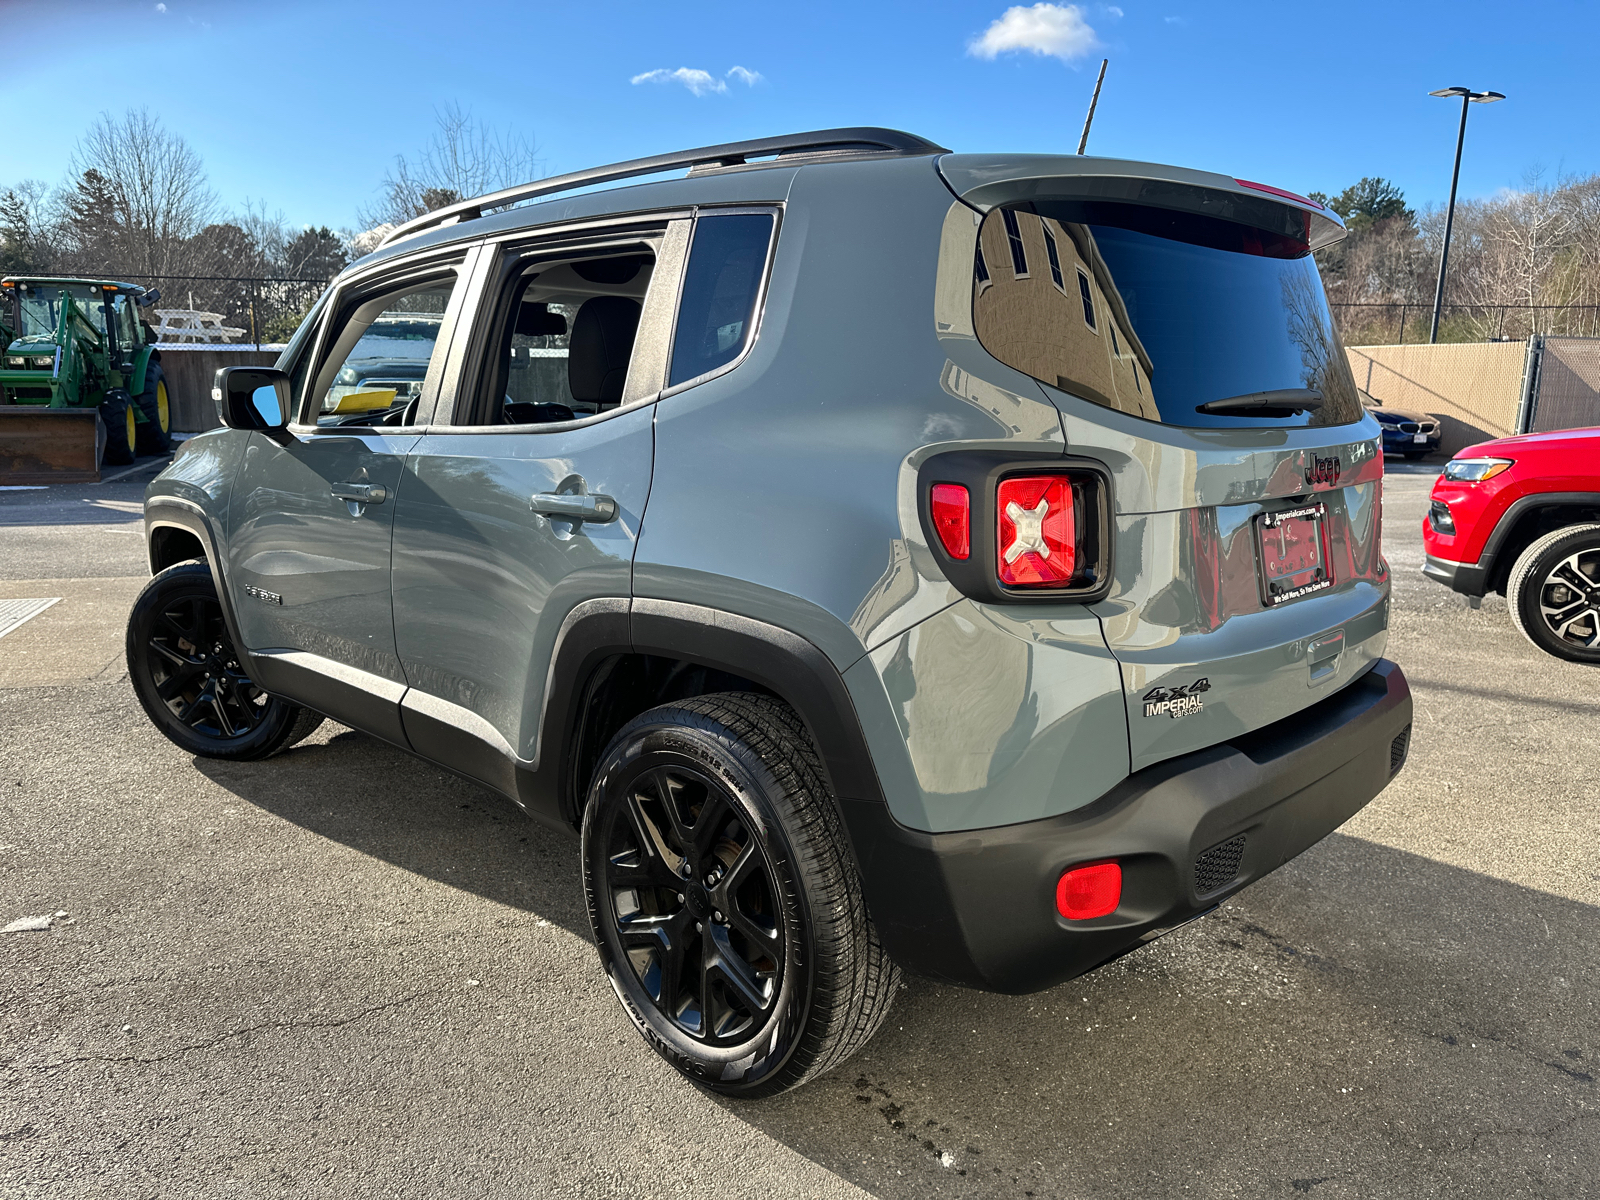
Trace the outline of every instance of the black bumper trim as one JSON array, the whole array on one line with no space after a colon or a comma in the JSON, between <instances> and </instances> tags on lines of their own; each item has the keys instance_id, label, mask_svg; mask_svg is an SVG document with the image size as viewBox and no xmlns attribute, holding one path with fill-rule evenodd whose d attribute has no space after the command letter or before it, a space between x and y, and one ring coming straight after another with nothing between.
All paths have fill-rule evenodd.
<instances>
[{"instance_id":1,"label":"black bumper trim","mask_svg":"<svg viewBox=\"0 0 1600 1200\"><path fill-rule=\"evenodd\" d=\"M1473 597L1480 597L1486 594L1488 567L1475 564L1461 563L1428 555L1422 570L1424 575L1439 582L1461 594Z\"/></svg>"},{"instance_id":2,"label":"black bumper trim","mask_svg":"<svg viewBox=\"0 0 1600 1200\"><path fill-rule=\"evenodd\" d=\"M1012 994L1037 991L1077 976L1186 922L1320 841L1376 796L1391 779L1390 752L1396 736L1410 726L1412 705L1408 685L1398 665L1383 659L1368 673L1317 705L1246 736L1139 771L1092 805L1060 817L988 829L932 834L901 827L880 803L842 801L873 919L888 952L907 970L946 982ZM1123 864L1123 902L1115 913L1097 920L1070 923L1056 915L1055 883L1067 866L1111 857ZM1193 869L1200 853L1240 834L1248 834L1237 877L1222 891L1196 895Z\"/></svg>"}]
</instances>

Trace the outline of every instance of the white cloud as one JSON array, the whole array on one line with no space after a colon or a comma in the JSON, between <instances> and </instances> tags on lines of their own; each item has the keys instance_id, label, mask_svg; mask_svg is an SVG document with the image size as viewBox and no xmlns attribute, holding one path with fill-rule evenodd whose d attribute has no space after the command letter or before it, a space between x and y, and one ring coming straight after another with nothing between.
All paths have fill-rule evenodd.
<instances>
[{"instance_id":1,"label":"white cloud","mask_svg":"<svg viewBox=\"0 0 1600 1200\"><path fill-rule=\"evenodd\" d=\"M1173 25L1183 25L1187 23L1181 16L1168 16L1163 19L1165 23Z\"/></svg>"},{"instance_id":2,"label":"white cloud","mask_svg":"<svg viewBox=\"0 0 1600 1200\"><path fill-rule=\"evenodd\" d=\"M645 72L632 77L630 82L635 85L643 83L680 83L696 96L702 96L711 93L725 93L728 85L705 70L689 68L679 68L675 70L659 69Z\"/></svg>"},{"instance_id":3,"label":"white cloud","mask_svg":"<svg viewBox=\"0 0 1600 1200\"><path fill-rule=\"evenodd\" d=\"M1100 47L1095 32L1086 22L1081 8L1071 4L1036 3L1030 7L1013 6L992 23L982 36L969 44L968 53L990 61L1002 53L1025 51L1042 56L1054 56L1065 62L1085 56Z\"/></svg>"},{"instance_id":4,"label":"white cloud","mask_svg":"<svg viewBox=\"0 0 1600 1200\"><path fill-rule=\"evenodd\" d=\"M1107 6L1106 12L1113 18L1120 19L1125 15L1124 10L1117 6Z\"/></svg>"},{"instance_id":5,"label":"white cloud","mask_svg":"<svg viewBox=\"0 0 1600 1200\"><path fill-rule=\"evenodd\" d=\"M760 73L736 65L726 72L726 78L735 79L749 86L753 86L764 78Z\"/></svg>"},{"instance_id":6,"label":"white cloud","mask_svg":"<svg viewBox=\"0 0 1600 1200\"><path fill-rule=\"evenodd\" d=\"M157 3L155 6L155 11L160 14L166 14L167 10L167 7L165 3Z\"/></svg>"}]
</instances>

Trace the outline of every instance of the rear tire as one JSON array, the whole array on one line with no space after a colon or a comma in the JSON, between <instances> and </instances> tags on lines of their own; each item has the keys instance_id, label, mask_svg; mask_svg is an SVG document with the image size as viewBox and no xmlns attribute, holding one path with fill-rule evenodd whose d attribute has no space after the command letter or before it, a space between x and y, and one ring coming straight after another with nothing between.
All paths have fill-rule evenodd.
<instances>
[{"instance_id":1,"label":"rear tire","mask_svg":"<svg viewBox=\"0 0 1600 1200\"><path fill-rule=\"evenodd\" d=\"M131 399L126 391L118 389L108 392L99 410L107 432L107 436L103 462L107 465L126 465L135 462L136 438L135 429L136 421L132 414Z\"/></svg>"},{"instance_id":2,"label":"rear tire","mask_svg":"<svg viewBox=\"0 0 1600 1200\"><path fill-rule=\"evenodd\" d=\"M134 603L127 628L126 651L130 680L148 716L161 732L185 751L199 756L240 761L262 759L291 747L314 731L324 721L322 715L264 692L246 676L227 630L209 566L204 561L192 560L165 569L147 584Z\"/></svg>"},{"instance_id":3,"label":"rear tire","mask_svg":"<svg viewBox=\"0 0 1600 1200\"><path fill-rule=\"evenodd\" d=\"M793 709L772 697L749 693L721 693L660 706L629 721L602 755L584 814L582 862L589 912L602 963L630 1020L652 1048L694 1083L726 1097L755 1098L783 1092L836 1066L864 1045L886 1018L901 975L882 948L866 910L842 823L815 748Z\"/></svg>"},{"instance_id":4,"label":"rear tire","mask_svg":"<svg viewBox=\"0 0 1600 1200\"><path fill-rule=\"evenodd\" d=\"M1532 542L1517 559L1508 578L1506 593L1513 623L1534 646L1561 659L1577 663L1600 664L1600 523L1584 523L1558 529Z\"/></svg>"},{"instance_id":5,"label":"rear tire","mask_svg":"<svg viewBox=\"0 0 1600 1200\"><path fill-rule=\"evenodd\" d=\"M147 367L144 392L137 400L138 407L146 418L145 422L137 426L136 445L137 452L142 455L164 455L169 453L170 403L162 369L158 363L152 362Z\"/></svg>"}]
</instances>

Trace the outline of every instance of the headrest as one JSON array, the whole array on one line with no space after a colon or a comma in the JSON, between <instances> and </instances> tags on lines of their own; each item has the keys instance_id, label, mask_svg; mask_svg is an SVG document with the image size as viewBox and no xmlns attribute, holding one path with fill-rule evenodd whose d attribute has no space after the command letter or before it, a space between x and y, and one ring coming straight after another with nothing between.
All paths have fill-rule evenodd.
<instances>
[{"instance_id":1,"label":"headrest","mask_svg":"<svg viewBox=\"0 0 1600 1200\"><path fill-rule=\"evenodd\" d=\"M602 296L586 300L577 312L569 341L568 372L569 389L574 400L604 404L620 402L640 313L640 303L628 297Z\"/></svg>"}]
</instances>

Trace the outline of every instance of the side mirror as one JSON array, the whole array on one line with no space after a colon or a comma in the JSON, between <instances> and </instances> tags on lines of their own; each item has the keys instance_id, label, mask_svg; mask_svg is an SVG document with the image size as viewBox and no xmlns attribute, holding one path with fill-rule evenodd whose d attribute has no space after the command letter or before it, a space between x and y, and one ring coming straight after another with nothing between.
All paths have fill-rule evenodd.
<instances>
[{"instance_id":1,"label":"side mirror","mask_svg":"<svg viewBox=\"0 0 1600 1200\"><path fill-rule=\"evenodd\" d=\"M138 298L136 303L140 307L147 307L159 301L161 293L159 288L154 288L144 293Z\"/></svg>"},{"instance_id":2,"label":"side mirror","mask_svg":"<svg viewBox=\"0 0 1600 1200\"><path fill-rule=\"evenodd\" d=\"M252 367L228 367L217 370L212 394L221 420L228 428L259 431L280 444L287 445L295 440L286 430L290 405L289 379L286 373L274 368Z\"/></svg>"}]
</instances>

